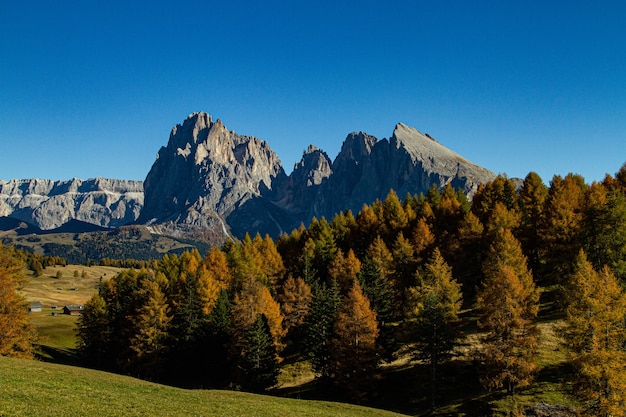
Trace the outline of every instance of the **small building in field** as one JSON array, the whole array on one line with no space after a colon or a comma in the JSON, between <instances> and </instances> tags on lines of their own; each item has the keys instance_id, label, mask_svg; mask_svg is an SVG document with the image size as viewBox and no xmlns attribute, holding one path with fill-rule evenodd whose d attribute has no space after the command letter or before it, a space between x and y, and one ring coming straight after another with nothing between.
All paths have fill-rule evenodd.
<instances>
[{"instance_id":1,"label":"small building in field","mask_svg":"<svg viewBox=\"0 0 626 417\"><path fill-rule=\"evenodd\" d=\"M33 302L32 302L29 308L29 312L42 312L43 306L41 302L37 301Z\"/></svg>"},{"instance_id":2,"label":"small building in field","mask_svg":"<svg viewBox=\"0 0 626 417\"><path fill-rule=\"evenodd\" d=\"M82 315L83 309L84 311L84 306L80 305L66 305L68 306L64 306L63 311L64 314L71 315Z\"/></svg>"}]
</instances>

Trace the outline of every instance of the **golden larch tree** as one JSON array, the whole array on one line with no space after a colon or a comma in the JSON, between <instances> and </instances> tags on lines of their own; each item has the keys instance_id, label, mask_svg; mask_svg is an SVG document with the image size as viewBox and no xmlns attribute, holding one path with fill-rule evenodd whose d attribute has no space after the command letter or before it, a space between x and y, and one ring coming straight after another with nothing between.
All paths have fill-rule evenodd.
<instances>
[{"instance_id":1,"label":"golden larch tree","mask_svg":"<svg viewBox=\"0 0 626 417\"><path fill-rule=\"evenodd\" d=\"M26 301L18 292L19 285L23 279L22 271L24 267L23 261L18 253L11 247L7 247L0 245L0 356L9 356L23 358L32 358L33 352L33 344L36 340L36 333L28 317Z\"/></svg>"},{"instance_id":2,"label":"golden larch tree","mask_svg":"<svg viewBox=\"0 0 626 417\"><path fill-rule=\"evenodd\" d=\"M487 389L505 388L508 394L513 394L516 387L524 387L531 383L537 371L536 360L538 331L534 323L539 309L539 290L536 288L519 243L508 229L499 229L483 266L485 280L478 294L477 301L481 314L478 327L485 332L482 342L483 374L480 380Z\"/></svg>"},{"instance_id":3,"label":"golden larch tree","mask_svg":"<svg viewBox=\"0 0 626 417\"><path fill-rule=\"evenodd\" d=\"M576 260L576 266L566 285L567 315L567 323L564 333L566 342L571 352L572 362L576 370L574 382L574 391L583 404L582 414L586 416L626 416L626 352L624 348L626 337L625 319L626 315L626 296L619 283L607 266L597 273L581 249Z\"/></svg>"},{"instance_id":4,"label":"golden larch tree","mask_svg":"<svg viewBox=\"0 0 626 417\"><path fill-rule=\"evenodd\" d=\"M350 291L343 301L335 323L335 335L331 343L330 375L334 375L334 380L337 385L346 389L350 395L357 398L363 394L364 385L372 377L377 366L378 356L378 347L376 343L379 331L375 312L370 307L370 302L364 295L360 284L355 280Z\"/></svg>"}]
</instances>

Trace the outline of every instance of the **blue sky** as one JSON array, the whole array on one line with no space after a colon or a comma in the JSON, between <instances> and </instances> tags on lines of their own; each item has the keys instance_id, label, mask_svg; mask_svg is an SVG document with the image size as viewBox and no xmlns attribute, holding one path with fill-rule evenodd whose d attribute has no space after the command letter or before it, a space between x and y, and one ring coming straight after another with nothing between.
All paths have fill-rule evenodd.
<instances>
[{"instance_id":1,"label":"blue sky","mask_svg":"<svg viewBox=\"0 0 626 417\"><path fill-rule=\"evenodd\" d=\"M381 138L390 136L396 123L402 122L436 138L442 144L492 171L519 178L534 170L548 183L554 174L581 173L589 183L615 173L626 160L626 2L620 1L284 1L47 1L0 1L0 179L39 177L53 179L105 177L144 180L160 147L166 145L171 128L192 112L205 111L222 120L229 129L269 141L288 173L310 143L317 145L334 160L347 133L360 130Z\"/></svg>"}]
</instances>

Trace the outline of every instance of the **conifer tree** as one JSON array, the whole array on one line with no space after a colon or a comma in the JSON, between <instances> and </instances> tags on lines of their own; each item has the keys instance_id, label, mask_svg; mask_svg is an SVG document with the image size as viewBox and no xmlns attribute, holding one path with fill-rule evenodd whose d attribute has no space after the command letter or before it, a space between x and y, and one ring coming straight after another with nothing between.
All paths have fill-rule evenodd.
<instances>
[{"instance_id":1,"label":"conifer tree","mask_svg":"<svg viewBox=\"0 0 626 417\"><path fill-rule=\"evenodd\" d=\"M606 266L600 273L594 270L582 249L577 258L575 268L566 285L567 305L567 325L564 332L566 341L572 355L572 362L576 370L574 384L574 392L582 400L584 416L626 416L626 352L624 348L626 341L625 317L626 313L626 297L616 278Z\"/></svg>"},{"instance_id":2,"label":"conifer tree","mask_svg":"<svg viewBox=\"0 0 626 417\"><path fill-rule=\"evenodd\" d=\"M204 260L204 264L206 269L214 279L218 282L221 289L226 289L230 287L230 283L232 279L232 273L229 268L226 255L223 251L216 247L209 250Z\"/></svg>"},{"instance_id":3,"label":"conifer tree","mask_svg":"<svg viewBox=\"0 0 626 417\"><path fill-rule=\"evenodd\" d=\"M455 262L451 265L455 271L456 278L461 282L465 300L474 300L478 288L482 280L482 274L481 267L485 253L485 247L483 237L484 227L476 215L469 211L461 221L459 226L457 239L458 245L453 252L454 256L451 258Z\"/></svg>"},{"instance_id":4,"label":"conifer tree","mask_svg":"<svg viewBox=\"0 0 626 417\"><path fill-rule=\"evenodd\" d=\"M394 190L390 190L382 205L383 225L381 233L389 238L396 236L400 232L404 230L408 224L408 217L401 204L397 195Z\"/></svg>"},{"instance_id":5,"label":"conifer tree","mask_svg":"<svg viewBox=\"0 0 626 417\"><path fill-rule=\"evenodd\" d=\"M162 362L167 352L168 328L171 321L170 311L164 295L156 278L148 278L142 280L138 296L141 301L141 305L132 319L135 335L130 340L130 348L135 355L133 368L141 374L150 377L158 377Z\"/></svg>"},{"instance_id":6,"label":"conifer tree","mask_svg":"<svg viewBox=\"0 0 626 417\"><path fill-rule=\"evenodd\" d=\"M417 260L416 260L413 246L408 239L407 240L401 232L395 241L392 251L394 266L393 278L396 294L398 306L404 306L406 289L415 285L416 278L415 275L417 268Z\"/></svg>"},{"instance_id":7,"label":"conifer tree","mask_svg":"<svg viewBox=\"0 0 626 417\"><path fill-rule=\"evenodd\" d=\"M258 314L262 314L266 317L274 343L278 349L282 348L282 337L284 336L283 321L283 317L280 310L280 306L273 298L268 288L252 278L249 278L243 282L241 291L235 295L230 315L231 333L233 337L233 346L235 354L239 354L242 348L246 332L255 322Z\"/></svg>"},{"instance_id":8,"label":"conifer tree","mask_svg":"<svg viewBox=\"0 0 626 417\"><path fill-rule=\"evenodd\" d=\"M28 318L26 300L17 292L22 278L22 270L25 266L22 257L11 247L5 247L0 242L0 356L9 356L23 358L32 358L33 352L33 344L36 340L36 333Z\"/></svg>"},{"instance_id":9,"label":"conifer tree","mask_svg":"<svg viewBox=\"0 0 626 417\"><path fill-rule=\"evenodd\" d=\"M331 353L330 371L334 376L334 381L337 386L346 389L353 398L361 398L367 389L367 384L372 377L378 363L378 347L376 343L379 331L375 313L370 307L369 300L364 296L359 283L355 281L349 293L343 301L335 322Z\"/></svg>"},{"instance_id":10,"label":"conifer tree","mask_svg":"<svg viewBox=\"0 0 626 417\"><path fill-rule=\"evenodd\" d=\"M312 286L312 292L313 296L310 308L304 324L305 333L304 338L304 346L306 354L310 358L314 371L324 377L328 377L328 370L330 350L330 341L332 337L334 324L341 304L341 298L338 286L334 281L328 284L326 282L316 283Z\"/></svg>"},{"instance_id":11,"label":"conifer tree","mask_svg":"<svg viewBox=\"0 0 626 417\"><path fill-rule=\"evenodd\" d=\"M437 388L437 372L439 365L449 357L456 343L459 333L455 325L458 319L458 315L462 302L462 296L460 286L452 276L452 271L443 258L439 250L435 249L434 253L425 266L420 284L409 289L409 297L410 309L407 316L415 319L415 331L417 338L417 357L426 360L430 366L431 388L431 410L435 408Z\"/></svg>"},{"instance_id":12,"label":"conifer tree","mask_svg":"<svg viewBox=\"0 0 626 417\"><path fill-rule=\"evenodd\" d=\"M393 323L398 320L400 311L394 303L394 291L393 286L389 279L380 269L379 263L369 258L366 258L358 275L359 281L365 295L370 301L371 308L376 314L379 325L379 335L377 343L383 350L386 359L391 359L398 346L395 327Z\"/></svg>"},{"instance_id":13,"label":"conifer tree","mask_svg":"<svg viewBox=\"0 0 626 417\"><path fill-rule=\"evenodd\" d=\"M357 238L353 244L357 253L363 253L380 233L380 222L376 213L372 207L366 204L364 204L360 212L357 214L356 221Z\"/></svg>"},{"instance_id":14,"label":"conifer tree","mask_svg":"<svg viewBox=\"0 0 626 417\"><path fill-rule=\"evenodd\" d=\"M600 269L607 264L620 281L626 281L626 192L620 188L599 183L593 183L587 191L585 200L584 241L584 247L588 257L596 269Z\"/></svg>"},{"instance_id":15,"label":"conifer tree","mask_svg":"<svg viewBox=\"0 0 626 417\"><path fill-rule=\"evenodd\" d=\"M539 308L539 292L534 283L519 243L508 229L499 229L483 266L485 280L479 291L477 300L481 313L479 328L484 331L482 355L484 360L483 373L481 381L486 388L491 389L505 388L508 394L513 394L516 387L526 387L534 378L536 371L535 359L537 347L537 329L534 322Z\"/></svg>"},{"instance_id":16,"label":"conifer tree","mask_svg":"<svg viewBox=\"0 0 626 417\"><path fill-rule=\"evenodd\" d=\"M257 314L256 319L253 323L247 330L245 334L244 347L236 363L237 369L236 375L237 381L244 389L256 392L261 392L270 387L276 384L279 372L278 363L278 357L275 344L273 343L267 319L263 314Z\"/></svg>"},{"instance_id":17,"label":"conifer tree","mask_svg":"<svg viewBox=\"0 0 626 417\"><path fill-rule=\"evenodd\" d=\"M383 239L378 234L376 238L367 249L366 255L371 261L376 263L384 279L389 279L393 271L393 257Z\"/></svg>"},{"instance_id":18,"label":"conifer tree","mask_svg":"<svg viewBox=\"0 0 626 417\"><path fill-rule=\"evenodd\" d=\"M78 352L81 359L87 365L99 369L105 369L110 368L113 359L109 353L111 332L106 304L103 298L98 294L94 294L90 300L85 303L82 314L78 319L76 328L77 344Z\"/></svg>"},{"instance_id":19,"label":"conifer tree","mask_svg":"<svg viewBox=\"0 0 626 417\"><path fill-rule=\"evenodd\" d=\"M312 296L311 287L301 278L294 279L293 277L289 277L285 282L282 288L282 293L280 297L281 307L284 317L283 323L286 332L302 325L309 312Z\"/></svg>"},{"instance_id":20,"label":"conifer tree","mask_svg":"<svg viewBox=\"0 0 626 417\"><path fill-rule=\"evenodd\" d=\"M421 256L421 254L431 247L435 242L435 237L430 228L425 218L421 217L419 220L413 231L412 236L412 241L414 245L415 253Z\"/></svg>"},{"instance_id":21,"label":"conifer tree","mask_svg":"<svg viewBox=\"0 0 626 417\"><path fill-rule=\"evenodd\" d=\"M553 283L562 284L561 279L569 275L577 253L582 244L584 198L586 186L582 177L569 174L564 178L557 176L553 177L546 201L543 219L543 223L540 228L541 246L545 263L545 271L542 275L547 284Z\"/></svg>"},{"instance_id":22,"label":"conifer tree","mask_svg":"<svg viewBox=\"0 0 626 417\"><path fill-rule=\"evenodd\" d=\"M357 275L361 268L361 263L351 248L345 256L340 248L335 257L328 267L329 278L336 281L338 284L342 293L347 293L352 286L353 282L357 279Z\"/></svg>"},{"instance_id":23,"label":"conifer tree","mask_svg":"<svg viewBox=\"0 0 626 417\"><path fill-rule=\"evenodd\" d=\"M529 261L529 266L534 273L536 278L541 269L542 261L540 230L543 220L545 205L548 193L548 189L540 177L537 173L531 172L526 177L521 188L519 198L519 209L521 214L520 229L520 241Z\"/></svg>"}]
</instances>

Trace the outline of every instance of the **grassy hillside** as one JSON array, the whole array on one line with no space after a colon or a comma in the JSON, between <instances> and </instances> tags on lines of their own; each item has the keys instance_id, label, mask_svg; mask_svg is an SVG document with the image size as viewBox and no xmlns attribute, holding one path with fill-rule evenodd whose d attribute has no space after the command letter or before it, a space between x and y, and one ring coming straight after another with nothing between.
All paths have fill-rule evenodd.
<instances>
[{"instance_id":1,"label":"grassy hillside","mask_svg":"<svg viewBox=\"0 0 626 417\"><path fill-rule=\"evenodd\" d=\"M345 404L271 397L230 391L186 390L169 387L118 375L68 366L0 357L0 416L39 416L56 415L70 417L75 416L80 417L92 415L121 416L216 416L229 417L254 416L258 417L283 416L309 416L313 417L336 416L356 417L379 416L400 416L395 413Z\"/></svg>"},{"instance_id":2,"label":"grassy hillside","mask_svg":"<svg viewBox=\"0 0 626 417\"><path fill-rule=\"evenodd\" d=\"M33 277L32 272L28 270L28 281L20 291L28 302L39 301L46 307L55 306L61 309L64 305L73 304L82 305L95 293L98 282L112 277L122 270L121 268L99 266L69 265L65 266L46 267L40 277Z\"/></svg>"},{"instance_id":3,"label":"grassy hillside","mask_svg":"<svg viewBox=\"0 0 626 417\"><path fill-rule=\"evenodd\" d=\"M181 239L177 239L161 235L152 234L148 228L141 226L126 226L106 231L88 232L60 232L48 231L28 233L25 229L17 229L3 230L0 223L0 241L7 246L13 245L17 248L43 255L62 257L71 263L86 263L89 259L98 262L101 258L122 259L137 259L146 260L159 259L166 253L174 253L179 254L186 250L197 248L204 254L210 246L203 242Z\"/></svg>"}]
</instances>

